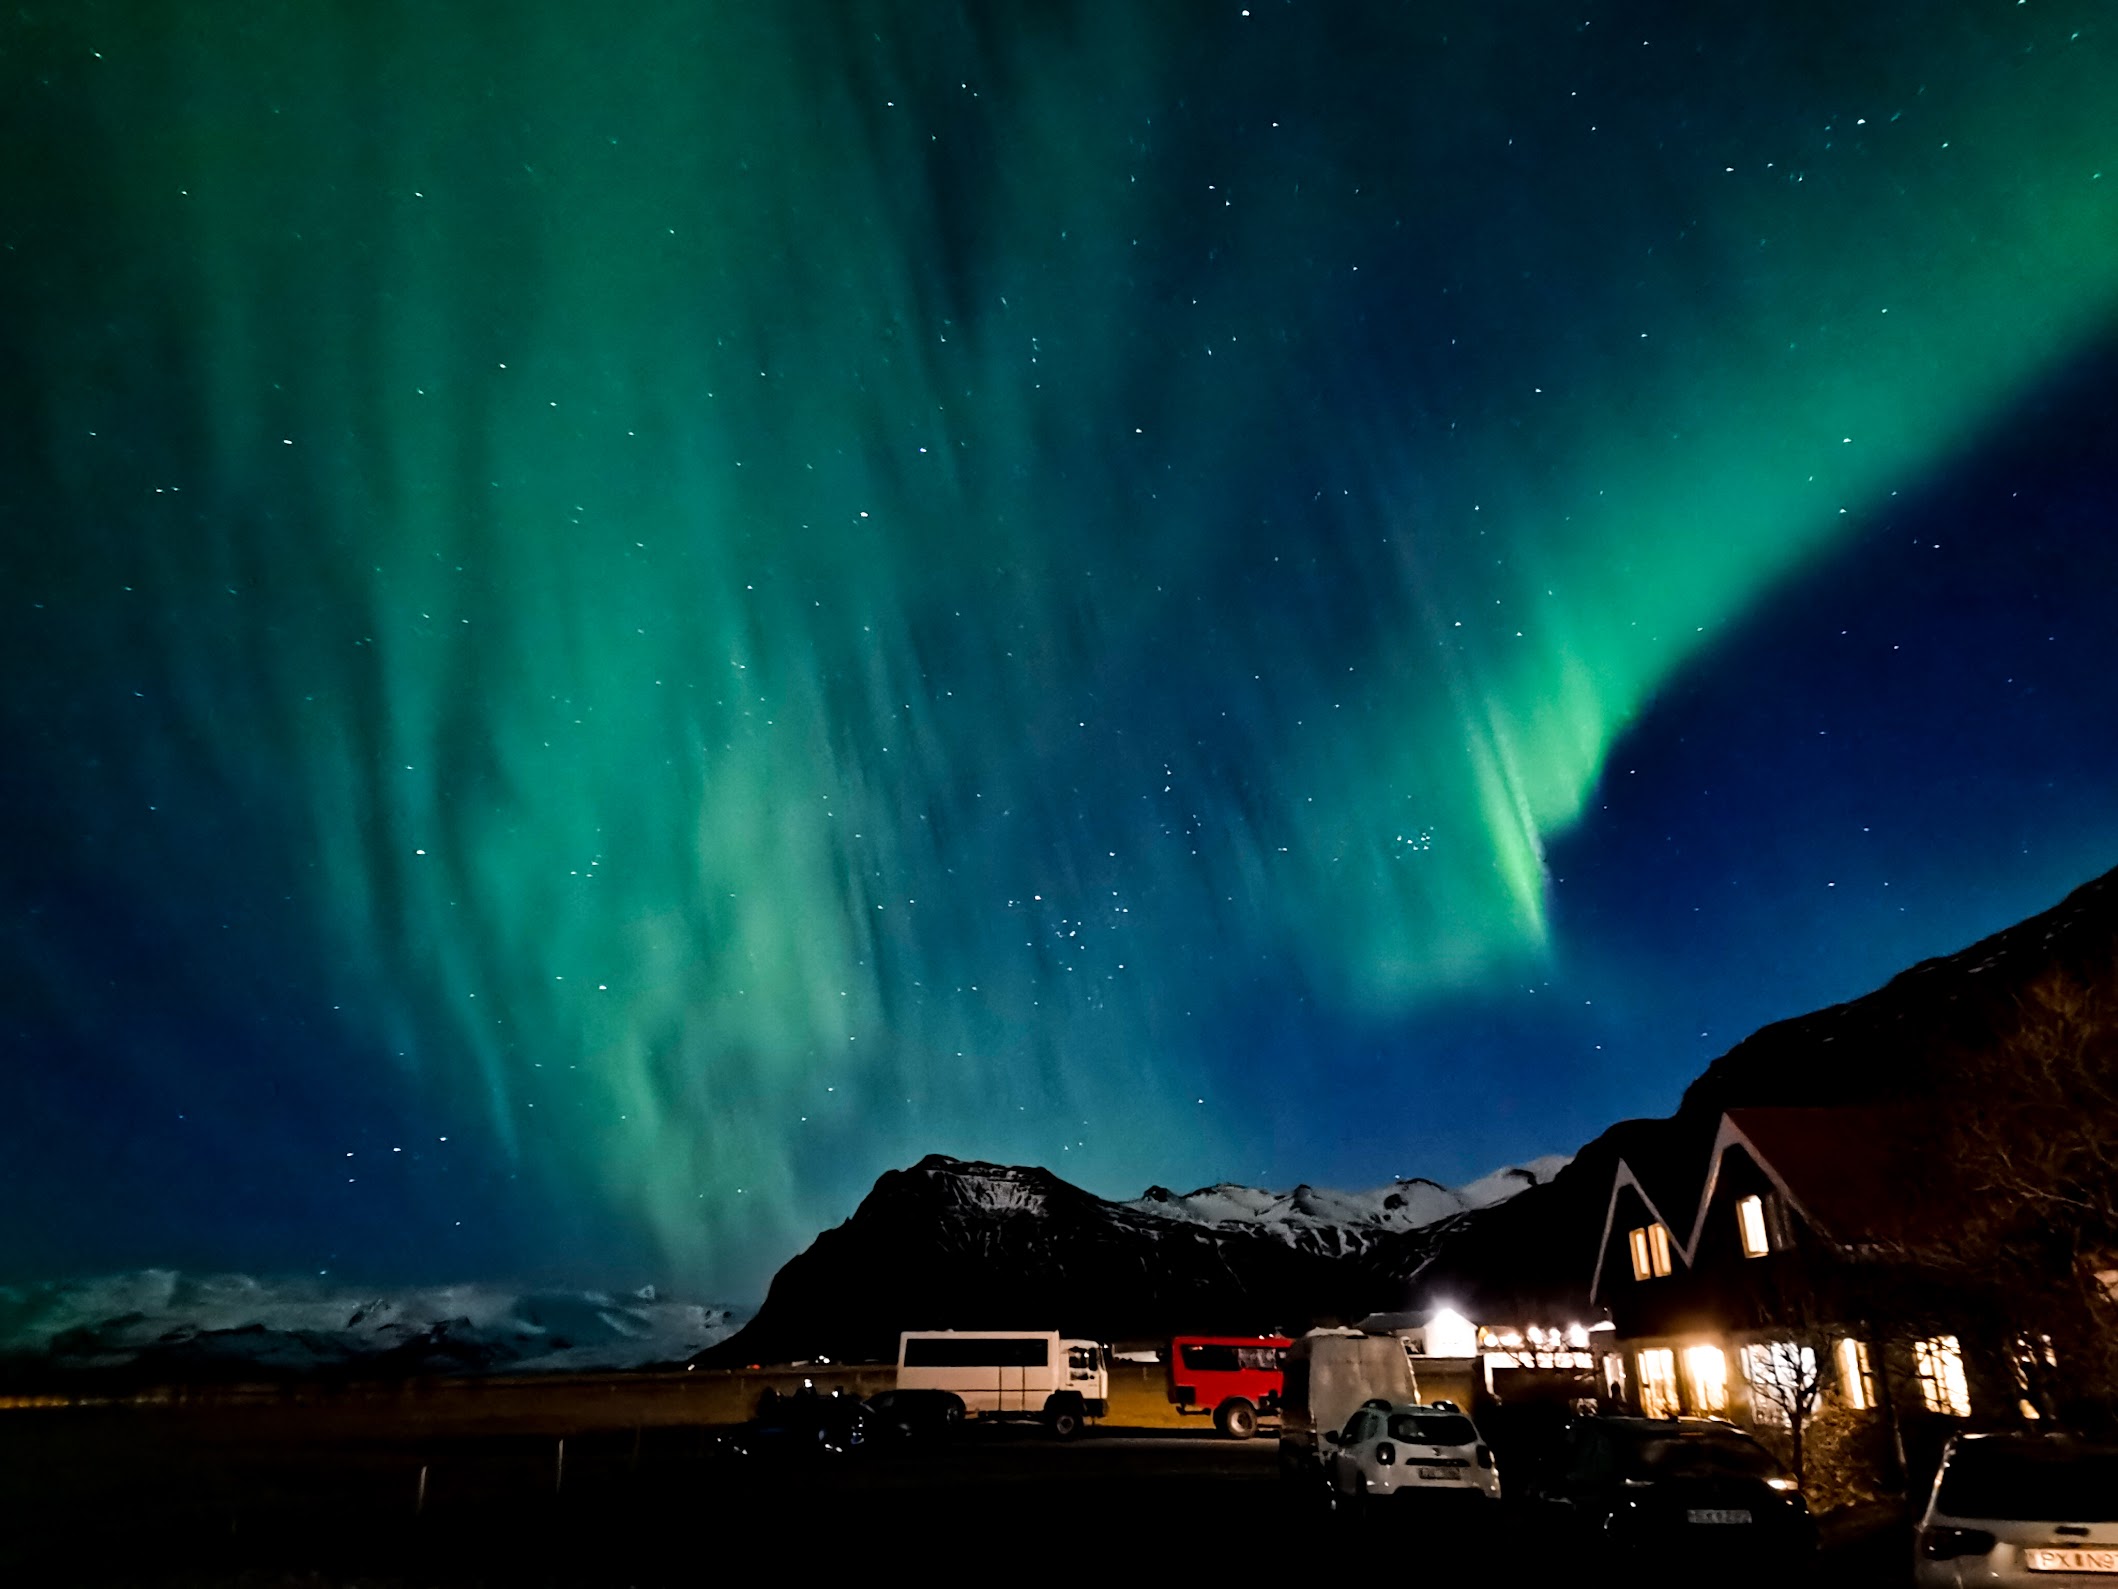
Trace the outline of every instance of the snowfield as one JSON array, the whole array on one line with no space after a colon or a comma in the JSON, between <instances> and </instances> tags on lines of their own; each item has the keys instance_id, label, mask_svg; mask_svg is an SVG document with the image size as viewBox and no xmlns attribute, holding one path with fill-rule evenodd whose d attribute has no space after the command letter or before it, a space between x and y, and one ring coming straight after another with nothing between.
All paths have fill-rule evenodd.
<instances>
[{"instance_id":1,"label":"snowfield","mask_svg":"<svg viewBox=\"0 0 2118 1589\"><path fill-rule=\"evenodd\" d=\"M1569 1155L1550 1155L1492 1173L1457 1189L1419 1178L1401 1180L1365 1192L1347 1193L1302 1185L1282 1194L1225 1182L1181 1195L1157 1187L1121 1206L1146 1215L1216 1228L1250 1227L1278 1235L1291 1243L1329 1230L1357 1237L1418 1229L1461 1214L1500 1203L1527 1187L1546 1183L1571 1160Z\"/></svg>"},{"instance_id":2,"label":"snowfield","mask_svg":"<svg viewBox=\"0 0 2118 1589\"><path fill-rule=\"evenodd\" d=\"M660 1299L651 1286L635 1293L519 1291L486 1284L381 1292L332 1286L321 1279L265 1280L243 1275L191 1276L168 1270L149 1270L84 1280L0 1288L0 1358L31 1359L74 1369L108 1369L152 1362L296 1374L322 1370L396 1372L528 1372L612 1370L678 1363L734 1332L742 1317L732 1308Z\"/></svg>"}]
</instances>

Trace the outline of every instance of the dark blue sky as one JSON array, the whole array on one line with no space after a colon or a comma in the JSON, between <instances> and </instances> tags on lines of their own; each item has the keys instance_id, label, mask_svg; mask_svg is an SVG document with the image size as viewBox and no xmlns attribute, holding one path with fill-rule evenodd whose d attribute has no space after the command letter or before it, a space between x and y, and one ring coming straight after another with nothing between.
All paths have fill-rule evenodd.
<instances>
[{"instance_id":1,"label":"dark blue sky","mask_svg":"<svg viewBox=\"0 0 2118 1589\"><path fill-rule=\"evenodd\" d=\"M738 1301L884 1171L933 1150L1047 1165L1109 1195L1152 1183L1461 1180L1669 1107L1703 1064L1759 1024L1845 997L2039 909L2118 860L2113 419L2118 419L2118 43L2094 4L1879 6L1834 19L1713 6L1398 8L647 4L615 30L562 5L523 7L506 29L387 5L325 15L196 0L155 13L95 3L0 22L0 98L15 201L0 226L6 381L0 391L0 814L0 1153L19 1192L0 1216L0 1281L145 1265L671 1285Z\"/></svg>"}]
</instances>

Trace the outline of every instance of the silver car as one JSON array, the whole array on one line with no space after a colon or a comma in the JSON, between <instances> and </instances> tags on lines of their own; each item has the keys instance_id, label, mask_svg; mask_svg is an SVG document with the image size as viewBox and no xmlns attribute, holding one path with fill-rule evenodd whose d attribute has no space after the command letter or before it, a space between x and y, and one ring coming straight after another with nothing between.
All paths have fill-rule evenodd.
<instances>
[{"instance_id":1,"label":"silver car","mask_svg":"<svg viewBox=\"0 0 2118 1589\"><path fill-rule=\"evenodd\" d=\"M1915 1539L1914 1576L1918 1586L2022 1585L2058 1589L2066 1586L2118 1587L2118 1446L2092 1444L2066 1435L2013 1434L1957 1435L1949 1444Z\"/></svg>"}]
</instances>

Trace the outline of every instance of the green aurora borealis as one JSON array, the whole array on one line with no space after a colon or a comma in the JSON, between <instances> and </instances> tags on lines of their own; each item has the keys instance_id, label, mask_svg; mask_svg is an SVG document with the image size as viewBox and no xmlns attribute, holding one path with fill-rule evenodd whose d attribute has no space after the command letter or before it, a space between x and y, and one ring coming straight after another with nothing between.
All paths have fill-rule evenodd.
<instances>
[{"instance_id":1,"label":"green aurora borealis","mask_svg":"<svg viewBox=\"0 0 2118 1589\"><path fill-rule=\"evenodd\" d=\"M454 1141L585 1254L606 1243L690 1277L755 1276L888 1167L933 1149L1049 1163L1102 1189L1250 1171L1261 1127L1221 1111L1223 1010L1268 976L1344 1023L1412 1022L1430 1002L1520 979L1555 956L1545 862L1660 689L2101 335L2118 303L2118 40L2093 4L1774 8L1326 6L1234 6L80 4L6 22L12 397L11 591L37 603L7 655L45 672L54 732L109 748L39 757L48 798L103 833L74 856L206 1006L274 1009L236 1112L332 1185L398 1122ZM214 1042L133 1008L104 1086L213 1091ZM21 929L55 1022L110 1037L97 966Z\"/></svg>"}]
</instances>

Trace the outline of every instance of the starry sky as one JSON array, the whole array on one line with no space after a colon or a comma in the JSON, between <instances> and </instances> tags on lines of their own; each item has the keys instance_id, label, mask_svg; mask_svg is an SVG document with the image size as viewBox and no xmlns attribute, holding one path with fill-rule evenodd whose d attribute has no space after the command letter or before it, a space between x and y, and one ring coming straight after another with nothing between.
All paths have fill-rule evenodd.
<instances>
[{"instance_id":1,"label":"starry sky","mask_svg":"<svg viewBox=\"0 0 2118 1589\"><path fill-rule=\"evenodd\" d=\"M1875 5L1138 3L468 3L73 0L0 18L0 818L0 1280L159 1264L396 1280L485 1277L666 1284L740 1301L885 1170L932 1151L1042 1164L1110 1196L1164 1183L1462 1179L1669 1107L1702 1064L1760 1023L1845 997L2052 902L2118 860L2118 18L2088 0L1880 0Z\"/></svg>"}]
</instances>

